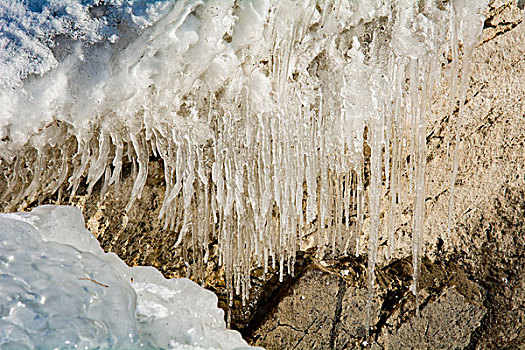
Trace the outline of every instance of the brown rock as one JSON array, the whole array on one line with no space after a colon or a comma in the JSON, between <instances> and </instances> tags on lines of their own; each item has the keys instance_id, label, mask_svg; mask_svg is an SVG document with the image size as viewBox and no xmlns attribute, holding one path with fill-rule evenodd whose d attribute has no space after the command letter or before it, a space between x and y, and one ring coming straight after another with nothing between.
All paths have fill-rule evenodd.
<instances>
[{"instance_id":1,"label":"brown rock","mask_svg":"<svg viewBox=\"0 0 525 350\"><path fill-rule=\"evenodd\" d=\"M359 258L337 257L328 262L320 262L306 255L298 265L295 277L288 276L283 283L276 283L276 274L263 275L260 268L252 275L253 294L245 307L237 297L231 310L232 324L254 343L272 349L343 349L366 348L391 349L525 349L525 169L525 26L523 22L523 8L515 1L493 1L480 44L474 52L461 139L459 172L456 182L453 230L447 233L451 162L451 153L455 146L452 136L458 120L449 111L447 81L437 90L428 127L428 144L426 229L423 250L425 256L420 283L420 316L416 316L416 304L411 290L411 211L407 206L397 222L395 260L387 260L386 234L381 232L375 296L372 304L370 336L367 331L366 255ZM191 276L219 294L222 306L228 310L222 270L217 265L215 242L210 242L210 261L203 267L199 253L189 246L174 248L178 230L163 230L163 222L158 217L164 194L163 169L160 161L152 159L149 166L149 176L142 196L129 211L125 211L126 200L110 190L102 201L97 195L87 196L81 187L77 196L64 200L82 208L88 227L97 237L105 250L115 252L131 265L153 265L167 276ZM121 193L129 193L132 181L129 169L124 175ZM56 203L56 197L38 200L44 203ZM366 236L362 244L366 249Z\"/></svg>"}]
</instances>

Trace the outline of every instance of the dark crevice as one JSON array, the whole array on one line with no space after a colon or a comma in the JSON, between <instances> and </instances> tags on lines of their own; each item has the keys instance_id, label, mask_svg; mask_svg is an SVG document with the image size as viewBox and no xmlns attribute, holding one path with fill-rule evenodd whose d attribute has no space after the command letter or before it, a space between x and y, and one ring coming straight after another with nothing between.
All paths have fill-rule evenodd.
<instances>
[{"instance_id":1,"label":"dark crevice","mask_svg":"<svg viewBox=\"0 0 525 350\"><path fill-rule=\"evenodd\" d=\"M411 282L411 265L409 257L404 259L397 259L395 260L384 268L382 270L385 275L390 276L388 284L385 280L384 287L387 291L383 297L383 301L381 307L379 319L378 321L371 330L371 339L377 341L382 332L383 328L387 325L388 321L395 311L402 307L409 295L409 286ZM395 275L395 279L391 278Z\"/></svg>"},{"instance_id":2,"label":"dark crevice","mask_svg":"<svg viewBox=\"0 0 525 350\"><path fill-rule=\"evenodd\" d=\"M314 318L312 321L304 331L302 336L297 342L294 347L295 348L299 347L298 346L304 339L308 333L310 329L314 324L317 320L317 318Z\"/></svg>"},{"instance_id":3,"label":"dark crevice","mask_svg":"<svg viewBox=\"0 0 525 350\"><path fill-rule=\"evenodd\" d=\"M334 318L332 324L332 328L330 334L330 349L335 349L336 343L336 339L338 334L337 327L340 323L341 319L343 298L344 298L346 291L346 283L342 277L339 281L339 289L336 297L337 303Z\"/></svg>"},{"instance_id":4,"label":"dark crevice","mask_svg":"<svg viewBox=\"0 0 525 350\"><path fill-rule=\"evenodd\" d=\"M294 331L302 333L305 333L305 330L302 330L297 328L292 325L284 323L282 323L279 321L278 321L276 326L271 329L270 331L272 331L278 328L279 327L284 327L289 328ZM308 326L307 329L309 328Z\"/></svg>"},{"instance_id":5,"label":"dark crevice","mask_svg":"<svg viewBox=\"0 0 525 350\"><path fill-rule=\"evenodd\" d=\"M505 4L501 6L497 7L493 7L493 3L491 3L489 7L490 7L489 15L488 13L486 20L485 18L483 29L496 27L498 25L491 22L500 15L505 11L509 9L510 8L510 4Z\"/></svg>"},{"instance_id":6,"label":"dark crevice","mask_svg":"<svg viewBox=\"0 0 525 350\"><path fill-rule=\"evenodd\" d=\"M285 275L283 282L279 282L279 275L277 274L271 277L259 298L257 305L249 321L245 327L239 330L244 339L250 339L252 344L255 339L252 339L254 333L272 313L272 312L288 293L303 276L313 262L310 257L302 254L298 254L295 265L295 276ZM267 288L267 286L274 286L274 288Z\"/></svg>"},{"instance_id":7,"label":"dark crevice","mask_svg":"<svg viewBox=\"0 0 525 350\"><path fill-rule=\"evenodd\" d=\"M515 28L521 23L523 23L521 19L515 22L501 23L497 25L493 26L499 29L495 34L483 40L478 46L479 46L497 38L498 37L511 31Z\"/></svg>"}]
</instances>

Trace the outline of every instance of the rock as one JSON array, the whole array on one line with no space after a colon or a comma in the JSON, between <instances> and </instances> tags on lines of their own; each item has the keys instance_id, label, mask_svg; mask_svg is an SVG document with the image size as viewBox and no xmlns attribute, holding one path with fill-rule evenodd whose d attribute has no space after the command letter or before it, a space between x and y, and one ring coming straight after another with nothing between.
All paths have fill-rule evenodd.
<instances>
[{"instance_id":1,"label":"rock","mask_svg":"<svg viewBox=\"0 0 525 350\"><path fill-rule=\"evenodd\" d=\"M418 316L415 299L409 288L412 282L411 251L411 207L403 207L396 223L395 255L391 261L387 259L387 234L380 233L376 288L371 308L370 335L367 330L366 255L356 258L340 255L316 257L315 252L302 252L298 258L295 276L287 276L281 284L273 268L265 275L259 267L252 273L252 291L246 305L237 296L229 308L223 273L218 265L216 242L209 242L210 258L206 264L188 242L174 249L178 230L164 229L163 221L158 218L164 195L164 175L161 161L151 158L148 178L142 197L137 200L129 212L124 211L127 199L112 190L101 200L95 186L94 195L86 196L86 188L81 188L75 197L61 200L82 208L88 227L97 237L105 250L115 252L130 265L153 265L168 277L189 276L201 282L219 295L221 306L228 310L232 325L254 344L273 349L466 349L525 348L525 193L525 26L523 22L523 1L492 1L480 43L474 51L460 142L460 158L453 211L452 231L448 232L448 212L451 168L457 112L450 114L448 80L437 88L428 125L427 189L426 214ZM132 183L131 169L126 169L120 193L129 193ZM44 203L55 203L57 196L38 200ZM366 254L367 236L362 239L363 250Z\"/></svg>"},{"instance_id":2,"label":"rock","mask_svg":"<svg viewBox=\"0 0 525 350\"><path fill-rule=\"evenodd\" d=\"M319 270L311 269L303 276L291 290L289 295L284 297L267 321L260 326L254 335L254 343L272 349L320 349L329 348L332 343L333 329L337 323L337 314L340 309L340 302L341 296L344 292L342 279L335 275L328 273L324 273Z\"/></svg>"},{"instance_id":3,"label":"rock","mask_svg":"<svg viewBox=\"0 0 525 350\"><path fill-rule=\"evenodd\" d=\"M479 325L481 319L485 312L483 308L479 305L468 303L463 295L459 294L455 288L449 288L444 290L437 300L427 305L422 309L420 317L412 317L400 326L395 333L383 335L377 343L382 343L382 348L389 349L464 349L469 343L471 334Z\"/></svg>"},{"instance_id":4,"label":"rock","mask_svg":"<svg viewBox=\"0 0 525 350\"><path fill-rule=\"evenodd\" d=\"M481 294L476 284L467 279L465 272L455 264L438 264L425 261L421 292L425 297L420 306L420 316L415 315L414 297L410 291L411 277L411 268L408 260L397 260L377 272L380 282L371 305L371 328L369 337L367 327L368 292L362 271L365 267L361 258L348 260L326 268L318 263L311 263L307 271L292 285L273 311L249 337L254 344L273 349L356 349L376 346L382 349L451 349L464 348L469 344L471 335L478 327L486 311L481 302Z\"/></svg>"}]
</instances>

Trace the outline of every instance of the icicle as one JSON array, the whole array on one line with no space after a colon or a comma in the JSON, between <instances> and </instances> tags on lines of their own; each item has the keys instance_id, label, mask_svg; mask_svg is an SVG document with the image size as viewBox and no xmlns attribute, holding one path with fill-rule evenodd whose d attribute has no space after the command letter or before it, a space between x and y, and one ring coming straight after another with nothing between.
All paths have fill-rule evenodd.
<instances>
[{"instance_id":1,"label":"icicle","mask_svg":"<svg viewBox=\"0 0 525 350\"><path fill-rule=\"evenodd\" d=\"M381 161L382 147L384 131L381 119L377 116L372 116L369 128L369 134L371 151L370 170L370 190L369 194L370 202L370 226L368 248L368 265L367 269L368 279L367 323L370 330L371 322L371 309L375 283L375 270L377 255L380 218L380 205L382 194L382 185L381 181L382 169Z\"/></svg>"},{"instance_id":2,"label":"icicle","mask_svg":"<svg viewBox=\"0 0 525 350\"><path fill-rule=\"evenodd\" d=\"M449 99L450 101L450 117L453 114L456 103L457 82L459 71L458 53L459 47L459 42L457 36L458 24L456 13L456 6L450 6L450 17L449 21L450 29L450 49L452 57L452 67L450 76L451 80L451 86ZM461 118L458 112L458 118L456 122L455 139L456 145L453 157L453 170L450 183L447 233L450 234L453 222L454 198L455 181L456 179L458 166L455 164L459 162L458 158L459 148L459 139L461 128L460 124Z\"/></svg>"},{"instance_id":3,"label":"icicle","mask_svg":"<svg viewBox=\"0 0 525 350\"><path fill-rule=\"evenodd\" d=\"M447 233L450 234L454 223L454 206L455 186L459 165L459 160L460 138L463 125L463 116L468 85L471 57L474 46L478 40L482 27L483 19L479 14L483 8L487 6L487 1L480 1L474 4L464 0L453 2L453 4L450 8L450 46L452 54L452 81L450 95L450 113L452 117L456 103L456 94L459 99L459 104L456 123L455 136L455 146L453 156L453 167L450 184ZM457 92L457 80L459 61L459 43L460 35L463 40L463 54L461 68L461 78L459 88Z\"/></svg>"},{"instance_id":4,"label":"icicle","mask_svg":"<svg viewBox=\"0 0 525 350\"><path fill-rule=\"evenodd\" d=\"M58 192L66 180L73 196L84 180L90 193L103 180L101 195L118 187L126 161L132 168L133 187L129 194L128 211L141 194L148 176L149 157L156 154L163 162L166 187L159 215L166 228L175 232L185 258L197 262L186 270L203 280L209 240L216 238L230 302L235 291L245 299L250 287L249 273L253 264L278 266L281 280L285 272L292 273L296 250L315 242L319 257L338 251L337 244L343 241L345 253L354 249L347 246L355 241L355 255L368 252L368 311L370 323L380 231L385 226L389 258L394 257L396 221L400 207L412 206L414 285L416 299L425 219L425 122L430 106L432 85L439 76L435 61L444 53L447 36L452 56L450 113L459 99L450 191L448 232L453 226L455 180L459 169L459 148L471 54L483 23L481 12L487 1L460 0L439 3L408 0L335 2L310 0L305 2L259 1L240 6L230 1L176 1L170 11L149 27L131 35L125 50L121 45L92 47L93 52L113 57L109 67L100 66L100 77L94 80L83 72L93 70L81 62L27 81L18 91L0 91L0 100L9 102L7 108L9 130L1 130L0 166L12 169L1 186L2 200L16 205L32 199L40 191ZM387 193L384 222L380 220L382 193ZM65 83L56 97L52 88L57 81ZM459 66L459 43L463 45L462 62ZM363 232L367 218L371 220L368 232ZM26 123L35 119L31 129Z\"/></svg>"},{"instance_id":5,"label":"icicle","mask_svg":"<svg viewBox=\"0 0 525 350\"><path fill-rule=\"evenodd\" d=\"M136 175L134 184L131 193L129 201L126 207L126 211L130 209L135 200L141 197L142 190L145 184L148 174L148 170L149 156L147 152L147 148L142 136L136 137L135 135L131 135L132 144L134 149L137 156L137 162L139 166L139 170L137 175Z\"/></svg>"},{"instance_id":6,"label":"icicle","mask_svg":"<svg viewBox=\"0 0 525 350\"><path fill-rule=\"evenodd\" d=\"M110 138L108 134L103 132L100 136L99 141L98 153L98 157L96 161L91 164L88 170L88 176L86 181L89 184L88 189L88 195L90 194L94 186L106 170L107 159L110 149Z\"/></svg>"}]
</instances>

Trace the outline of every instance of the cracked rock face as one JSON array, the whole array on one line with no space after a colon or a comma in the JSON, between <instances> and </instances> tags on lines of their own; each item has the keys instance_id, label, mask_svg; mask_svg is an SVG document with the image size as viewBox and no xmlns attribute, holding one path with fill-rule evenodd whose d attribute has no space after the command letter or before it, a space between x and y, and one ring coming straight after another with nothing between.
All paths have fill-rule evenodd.
<instances>
[{"instance_id":1,"label":"cracked rock face","mask_svg":"<svg viewBox=\"0 0 525 350\"><path fill-rule=\"evenodd\" d=\"M452 349L465 348L469 343L470 334L477 328L481 319L486 311L479 305L472 304L462 295L458 293L456 289L450 288L443 291L435 301L427 305L421 312L421 317L411 317L407 322L402 324L391 336L387 335L383 336L378 342L383 342L383 347L394 349L404 349L409 348L420 349L432 347L443 349Z\"/></svg>"},{"instance_id":2,"label":"cracked rock face","mask_svg":"<svg viewBox=\"0 0 525 350\"><path fill-rule=\"evenodd\" d=\"M525 347L524 314L525 291L524 256L525 204L525 29L522 9L516 1L499 2L494 0L480 43L474 53L473 65L466 105L467 112L461 136L459 175L456 182L455 225L451 233L447 233L449 176L450 172L448 141L456 121L446 113L447 86L442 86L434 101L435 112L428 128L427 207L425 256L421 279L420 316L416 315L414 298L409 290L411 270L410 262L402 259L386 261L386 244L379 249L384 262L377 272L379 283L373 304L370 337L366 337L366 290L363 277L364 263L356 259L352 264L361 264L363 269L347 268L339 261L328 267L319 268L319 264L312 263L310 271L298 279L275 309L251 335L252 342L269 348L330 349L375 348L384 349L513 349ZM409 237L409 216L400 224L396 233ZM410 245L398 241L398 256L409 256ZM316 308L303 304L301 298L312 301Z\"/></svg>"},{"instance_id":3,"label":"cracked rock face","mask_svg":"<svg viewBox=\"0 0 525 350\"><path fill-rule=\"evenodd\" d=\"M386 233L381 234L378 255L377 284L371 310L371 328L367 332L366 256L355 258L320 257L310 252L302 252L297 260L295 276L287 276L281 284L272 269L266 276L260 269L253 272L251 296L246 306L237 297L228 309L223 274L217 263L216 242L210 242L211 258L202 276L183 262L189 258L181 255L181 249L172 249L177 237L173 232L163 230L163 222L158 218L163 196L163 168L160 161L151 159L148 179L142 196L128 212L118 193L110 191L102 201L96 194L88 197L81 194L65 200L82 208L88 227L97 237L105 250L115 252L131 265L153 265L169 277L186 275L204 283L219 295L223 307L229 310L232 325L254 344L271 349L508 349L525 348L525 171L525 31L523 1L502 1L494 0L485 23L482 40L474 52L460 144L460 161L456 187L453 231L447 233L451 160L456 119L448 113L448 86L446 81L438 89L434 99L432 116L427 128L427 202L419 306L420 313L416 316L416 303L411 290L411 213L404 210L404 219L397 223L395 257L387 261ZM129 170L124 176L121 193L125 193L133 184ZM43 202L55 202L54 197Z\"/></svg>"},{"instance_id":4,"label":"cracked rock face","mask_svg":"<svg viewBox=\"0 0 525 350\"><path fill-rule=\"evenodd\" d=\"M398 260L378 271L380 276L380 286L375 297L371 312L373 326L368 337L366 323L367 291L359 282L360 277L351 266L360 262L355 261L344 262L330 268L313 262L306 273L293 285L274 311L251 336L251 340L258 345L263 345L271 349L336 349L359 348L368 346L392 349L420 349L429 348L452 349L464 348L470 343L470 335L478 328L486 310L481 303L481 296L476 284L468 280L464 272L456 265L439 265L428 261L424 264L425 278L422 282L423 292L426 296L420 307L420 316L415 315L413 296L409 290L410 280L410 263L406 260ZM339 271L345 271L342 275Z\"/></svg>"},{"instance_id":5,"label":"cracked rock face","mask_svg":"<svg viewBox=\"0 0 525 350\"><path fill-rule=\"evenodd\" d=\"M372 310L370 337L366 337L366 290L362 274L337 262L324 269L312 262L310 271L299 278L275 309L251 335L252 342L269 348L330 349L374 348L381 349L512 349L525 347L524 314L525 257L524 252L525 206L525 28L522 9L517 2L494 2L485 25L482 41L474 52L473 68L466 104L467 114L461 137L459 175L456 182L455 225L451 233L447 233L448 210L449 152L446 145L456 122L446 114L447 86L442 86L434 102L435 112L428 128L427 206L425 259L421 279L420 316L416 315L414 298L409 290L411 270L410 262L402 260L386 261L386 247L382 246L383 265L377 272L379 282ZM409 237L409 216L399 225L397 233ZM399 242L398 256L409 256L410 245ZM301 298L312 301L315 308L302 304ZM361 272L365 270L363 263L356 259L353 264L362 264Z\"/></svg>"}]
</instances>

